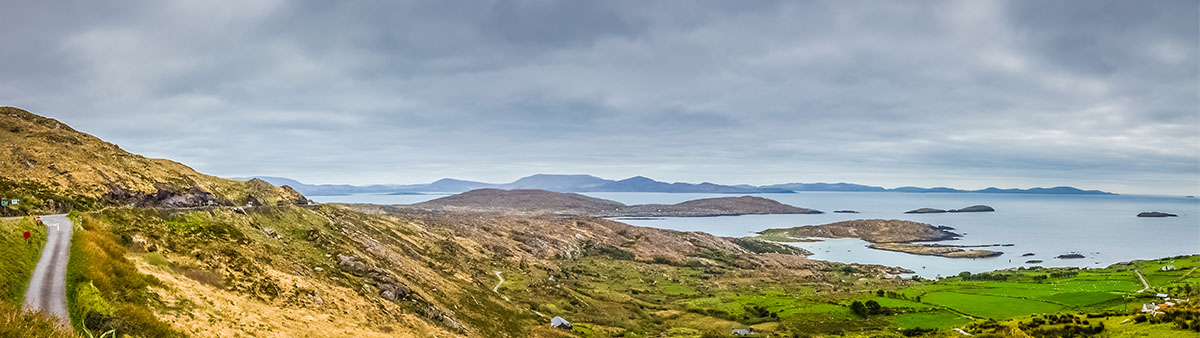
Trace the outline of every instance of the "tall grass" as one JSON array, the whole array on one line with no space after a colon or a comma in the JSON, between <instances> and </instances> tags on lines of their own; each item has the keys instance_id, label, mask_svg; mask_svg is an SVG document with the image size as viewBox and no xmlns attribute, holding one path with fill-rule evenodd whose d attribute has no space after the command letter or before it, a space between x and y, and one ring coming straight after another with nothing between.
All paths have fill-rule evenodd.
<instances>
[{"instance_id":1,"label":"tall grass","mask_svg":"<svg viewBox=\"0 0 1200 338\"><path fill-rule=\"evenodd\" d=\"M29 280L40 256L40 252L47 236L44 227L36 225L30 218L23 218L19 220L0 220L0 298L0 302L16 305L21 304ZM31 237L28 241L23 238L23 233L27 231L31 233Z\"/></svg>"},{"instance_id":2,"label":"tall grass","mask_svg":"<svg viewBox=\"0 0 1200 338\"><path fill-rule=\"evenodd\" d=\"M128 335L146 337L171 337L181 335L155 317L149 308L160 301L155 294L149 291L148 287L161 284L155 278L140 273L133 264L124 257L128 250L108 229L107 225L90 215L73 213L72 217L78 225L72 238L70 260L67 267L67 289L68 307L72 324L81 332L105 332L116 329L117 336Z\"/></svg>"},{"instance_id":3,"label":"tall grass","mask_svg":"<svg viewBox=\"0 0 1200 338\"><path fill-rule=\"evenodd\" d=\"M16 305L0 303L0 337L13 338L79 338L67 325L57 318L43 312L28 311L22 310Z\"/></svg>"}]
</instances>

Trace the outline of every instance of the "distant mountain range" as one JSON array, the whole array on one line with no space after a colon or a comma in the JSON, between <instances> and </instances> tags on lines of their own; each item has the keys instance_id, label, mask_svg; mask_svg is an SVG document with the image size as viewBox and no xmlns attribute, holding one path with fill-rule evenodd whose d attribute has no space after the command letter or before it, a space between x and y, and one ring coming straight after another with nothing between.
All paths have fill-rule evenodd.
<instances>
[{"instance_id":1,"label":"distant mountain range","mask_svg":"<svg viewBox=\"0 0 1200 338\"><path fill-rule=\"evenodd\" d=\"M641 176L637 176L621 180L611 180L588 175L537 174L519 179L513 182L499 184L444 178L428 184L355 186L351 185L311 185L287 178L263 176L235 178L241 180L258 178L278 186L287 185L303 194L315 196L367 193L404 194L423 193L459 193L477 189L488 188L511 190L516 189L537 189L558 192L652 192L675 193L718 193L741 194L764 193L788 193L808 191L872 192L941 193L1010 193L1035 194L1116 195L1112 193L1096 190L1085 190L1065 186L1048 188L1012 189L989 188L977 190L964 190L942 187L927 188L913 187L888 188L846 183L791 183L761 186L743 185L723 185L706 182L697 184L680 182L668 183Z\"/></svg>"}]
</instances>

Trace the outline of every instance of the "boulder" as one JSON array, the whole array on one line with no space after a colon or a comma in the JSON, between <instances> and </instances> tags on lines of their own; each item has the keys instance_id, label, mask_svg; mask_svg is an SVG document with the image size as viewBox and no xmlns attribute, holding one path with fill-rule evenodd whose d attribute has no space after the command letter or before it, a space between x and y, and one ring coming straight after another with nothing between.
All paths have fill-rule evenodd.
<instances>
[{"instance_id":1,"label":"boulder","mask_svg":"<svg viewBox=\"0 0 1200 338\"><path fill-rule=\"evenodd\" d=\"M337 264L344 270L356 276L362 277L369 269L367 265L359 261L356 257L337 254L338 261Z\"/></svg>"}]
</instances>

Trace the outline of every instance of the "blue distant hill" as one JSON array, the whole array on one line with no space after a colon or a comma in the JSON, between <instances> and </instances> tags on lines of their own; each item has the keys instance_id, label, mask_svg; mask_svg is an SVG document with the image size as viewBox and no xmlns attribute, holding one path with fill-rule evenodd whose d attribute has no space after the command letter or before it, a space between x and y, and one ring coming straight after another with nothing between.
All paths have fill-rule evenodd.
<instances>
[{"instance_id":1,"label":"blue distant hill","mask_svg":"<svg viewBox=\"0 0 1200 338\"><path fill-rule=\"evenodd\" d=\"M1084 190L1072 187L1062 186L1050 188L1043 188L1039 187L1026 189L1003 189L992 187L976 190L964 190L942 187L929 188L909 187L903 187L886 190L888 191L918 193L995 193L1018 194L1060 194L1083 195L1117 195L1114 193L1097 190Z\"/></svg>"},{"instance_id":2,"label":"blue distant hill","mask_svg":"<svg viewBox=\"0 0 1200 338\"><path fill-rule=\"evenodd\" d=\"M916 187L903 187L888 189L883 187L844 183L790 183L760 186L744 185L724 185L706 182L697 184L680 182L667 183L642 176L637 176L620 180L611 180L588 175L537 174L521 178L510 183L488 183L445 178L428 184L355 186L351 185L310 185L288 178L264 176L256 177L276 185L287 185L306 195L339 195L361 193L405 194L438 192L456 193L485 188L508 189L537 189L560 192L641 192L682 193L716 193L739 194L770 193L789 193L805 191L866 192L947 193L996 193L1116 195L1112 193L1096 190L1084 190L1072 187L1035 188L1025 189L1002 189L993 187L979 190L965 190L943 187L926 188ZM251 178L234 178L244 180Z\"/></svg>"}]
</instances>

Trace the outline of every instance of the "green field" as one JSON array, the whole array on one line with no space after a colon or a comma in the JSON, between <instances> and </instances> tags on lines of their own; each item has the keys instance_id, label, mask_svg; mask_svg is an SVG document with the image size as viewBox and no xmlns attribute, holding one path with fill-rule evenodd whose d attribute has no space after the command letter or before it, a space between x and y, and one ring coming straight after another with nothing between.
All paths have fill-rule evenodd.
<instances>
[{"instance_id":1,"label":"green field","mask_svg":"<svg viewBox=\"0 0 1200 338\"><path fill-rule=\"evenodd\" d=\"M935 292L923 296L924 302L956 310L969 315L981 318L1004 319L1031 314L1050 313L1060 312L1064 308L1060 305L1034 300L1001 296L979 295L954 292Z\"/></svg>"},{"instance_id":2,"label":"green field","mask_svg":"<svg viewBox=\"0 0 1200 338\"><path fill-rule=\"evenodd\" d=\"M0 260L0 294L4 302L15 305L21 304L26 287L39 258L41 249L45 241L46 235L44 227L36 225L31 217L25 217L18 219L0 219L0 257L4 258ZM31 237L28 241L23 238L23 232L31 232Z\"/></svg>"},{"instance_id":3,"label":"green field","mask_svg":"<svg viewBox=\"0 0 1200 338\"><path fill-rule=\"evenodd\" d=\"M893 319L899 327L903 329L916 328L935 328L956 327L970 322L974 319L959 314L944 310L937 310L935 311L901 314L894 317Z\"/></svg>"},{"instance_id":4,"label":"green field","mask_svg":"<svg viewBox=\"0 0 1200 338\"><path fill-rule=\"evenodd\" d=\"M980 330L973 325L997 319L996 325L1014 327L1019 323L1048 315L1107 313L1103 323L1115 322L1111 332L1162 332L1159 336L1170 336L1181 331L1168 325L1123 323L1143 304L1154 301L1155 290L1169 291L1172 296L1187 297L1181 285L1194 284L1191 297L1200 299L1200 274L1188 275L1199 263L1200 255L1171 259L1122 263L1105 269L1033 268L992 272L983 280L966 280L957 276L940 280L898 281L882 284L875 281L843 282L850 279L838 268L825 272L824 280L841 279L843 283L830 285L816 281L797 280L791 283L765 283L761 280L712 275L702 267L679 267L614 260L582 259L564 268L575 274L570 280L587 293L579 295L583 302L539 304L539 308L569 313L587 326L594 336L652 332L675 328L694 328L706 333L719 332L730 327L750 327L766 332L804 332L815 334L850 335L854 332L891 336L913 328L938 329L939 334L955 334L948 329ZM877 303L884 311L865 315L856 313L849 306L855 301ZM546 277L520 276L501 289L518 295L528 282ZM1150 292L1137 293L1143 286L1136 276L1135 269L1146 275L1153 288ZM601 315L622 311L643 313L629 316ZM1162 265L1175 265L1175 271L1162 271Z\"/></svg>"}]
</instances>

